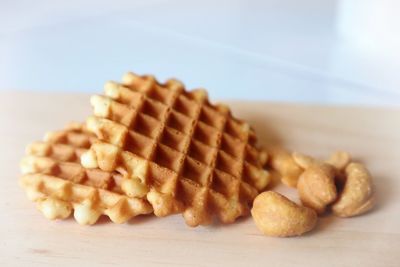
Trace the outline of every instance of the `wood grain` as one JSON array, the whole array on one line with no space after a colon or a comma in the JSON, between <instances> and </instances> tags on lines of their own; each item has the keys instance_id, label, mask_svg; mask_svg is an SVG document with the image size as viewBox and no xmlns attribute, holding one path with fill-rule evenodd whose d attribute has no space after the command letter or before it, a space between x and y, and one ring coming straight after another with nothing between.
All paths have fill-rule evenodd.
<instances>
[{"instance_id":1,"label":"wood grain","mask_svg":"<svg viewBox=\"0 0 400 267\"><path fill-rule=\"evenodd\" d=\"M0 158L2 172L0 182L0 213L1 219L0 266L158 266L162 265L181 266L393 266L400 265L400 151L400 110L373 108L308 106L259 102L230 102L236 115L248 119L258 132L261 140L280 142L293 149L324 157L336 149L346 149L366 164L374 175L378 193L378 204L375 210L363 216L349 219L343 219L327 216L321 219L316 230L302 237L285 239L265 237L258 231L250 217L241 219L237 223L226 226L216 225L191 229L187 227L180 215L160 219L153 216L138 217L123 225L111 224L107 218L102 218L99 224L92 227L79 226L72 219L63 221L47 221L27 199L17 183L19 172L18 164L27 143L41 138L44 132L62 127L69 120L82 120L90 111L87 95L11 92L2 92L0 96L1 147ZM296 191L279 186L278 190L296 200Z\"/></svg>"}]
</instances>

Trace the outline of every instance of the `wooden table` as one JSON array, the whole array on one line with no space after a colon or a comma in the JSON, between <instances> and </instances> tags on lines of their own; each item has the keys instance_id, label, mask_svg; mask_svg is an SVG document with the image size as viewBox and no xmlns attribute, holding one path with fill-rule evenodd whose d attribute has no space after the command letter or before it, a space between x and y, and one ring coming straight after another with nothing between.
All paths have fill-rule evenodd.
<instances>
[{"instance_id":1,"label":"wooden table","mask_svg":"<svg viewBox=\"0 0 400 267\"><path fill-rule=\"evenodd\" d=\"M43 93L3 92L0 96L1 147L0 158L1 166L0 193L2 200L0 204L1 227L0 234L0 266L88 266L92 265L107 266L157 266L161 265L182 266L381 266L400 266L400 110L373 108L307 106L291 104L231 102L235 114L248 120L255 126L261 140L280 142L290 148L323 157L337 149L343 149L350 152L358 159L365 162L374 176L378 194L378 204L374 211L363 216L349 219L341 219L331 216L321 218L317 227L313 232L298 238L272 238L261 235L250 217L242 219L231 225L188 228L179 214L162 219L152 216L138 217L123 225L112 224L105 218L93 227L80 226L71 219L63 221L48 221L36 210L17 183L19 172L18 162L24 152L24 146L34 140L41 139L45 131L59 128L71 120L82 120L90 111L87 95ZM296 191L281 186L277 189L296 200Z\"/></svg>"}]
</instances>

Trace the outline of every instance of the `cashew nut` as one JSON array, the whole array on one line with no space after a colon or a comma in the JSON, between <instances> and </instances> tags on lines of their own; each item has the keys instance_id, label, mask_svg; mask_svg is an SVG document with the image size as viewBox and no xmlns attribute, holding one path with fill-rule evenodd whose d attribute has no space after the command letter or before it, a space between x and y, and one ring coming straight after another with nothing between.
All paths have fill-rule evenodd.
<instances>
[{"instance_id":1,"label":"cashew nut","mask_svg":"<svg viewBox=\"0 0 400 267\"><path fill-rule=\"evenodd\" d=\"M332 207L334 214L340 217L349 217L359 215L366 212L372 208L375 203L374 190L371 176L367 169L363 165L359 163L350 163L345 170L345 181L343 190L339 196L338 200Z\"/></svg>"},{"instance_id":2,"label":"cashew nut","mask_svg":"<svg viewBox=\"0 0 400 267\"><path fill-rule=\"evenodd\" d=\"M281 194L272 191L268 191L262 193L255 198L251 212L256 225L265 235L281 237L297 236L309 231L315 227L317 220L317 214L312 209L298 205Z\"/></svg>"},{"instance_id":3,"label":"cashew nut","mask_svg":"<svg viewBox=\"0 0 400 267\"><path fill-rule=\"evenodd\" d=\"M282 183L290 187L296 187L297 185L298 179L303 170L294 160L291 153L280 147L270 147L268 151L270 155L270 164L273 170L276 170L280 174Z\"/></svg>"},{"instance_id":4,"label":"cashew nut","mask_svg":"<svg viewBox=\"0 0 400 267\"><path fill-rule=\"evenodd\" d=\"M335 183L335 169L331 165L325 164L317 164L312 166L305 170L303 174L300 176L297 187L302 204L313 209L319 214L325 213L326 206L330 204L336 200L337 196L336 188Z\"/></svg>"}]
</instances>

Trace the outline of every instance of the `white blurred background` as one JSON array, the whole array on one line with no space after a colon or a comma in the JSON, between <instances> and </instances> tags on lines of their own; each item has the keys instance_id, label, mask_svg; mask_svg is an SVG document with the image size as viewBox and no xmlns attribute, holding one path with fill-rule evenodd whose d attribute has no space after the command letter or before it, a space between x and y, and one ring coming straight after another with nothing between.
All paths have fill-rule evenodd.
<instances>
[{"instance_id":1,"label":"white blurred background","mask_svg":"<svg viewBox=\"0 0 400 267\"><path fill-rule=\"evenodd\" d=\"M277 0L255 1L243 0L215 1L154 0L140 1L117 0L61 1L1 0L0 5L0 90L30 90L100 92L105 81L110 79L119 80L123 73L129 70L142 74L147 73L154 74L162 81L170 77L176 77L182 80L188 88L205 87L210 91L211 97L221 99L262 99L280 101L321 103L325 104L400 105L400 0Z\"/></svg>"}]
</instances>

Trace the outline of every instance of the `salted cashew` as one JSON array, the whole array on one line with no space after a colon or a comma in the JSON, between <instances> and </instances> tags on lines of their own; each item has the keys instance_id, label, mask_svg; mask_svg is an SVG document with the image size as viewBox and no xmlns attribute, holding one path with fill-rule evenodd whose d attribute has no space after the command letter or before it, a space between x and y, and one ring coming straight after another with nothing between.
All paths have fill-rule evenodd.
<instances>
[{"instance_id":1,"label":"salted cashew","mask_svg":"<svg viewBox=\"0 0 400 267\"><path fill-rule=\"evenodd\" d=\"M273 147L268 149L271 156L270 163L273 170L278 172L281 176L281 181L285 184L292 187L297 187L301 201L304 205L313 209L319 214L323 213L329 205L332 205L332 210L337 216L344 217L348 217L361 214L372 208L374 204L373 188L371 175L362 164L351 162L351 157L349 153L342 151L338 151L332 154L330 158L324 162L315 159L309 156L294 152L290 153L282 148L278 147Z\"/></svg>"},{"instance_id":2,"label":"salted cashew","mask_svg":"<svg viewBox=\"0 0 400 267\"><path fill-rule=\"evenodd\" d=\"M349 153L344 151L335 151L331 156L326 162L326 163L330 164L336 168L337 170L341 171L345 169L347 165L351 162L351 157Z\"/></svg>"},{"instance_id":3,"label":"salted cashew","mask_svg":"<svg viewBox=\"0 0 400 267\"><path fill-rule=\"evenodd\" d=\"M335 182L335 172L334 168L330 165L326 164L319 164L311 167L304 171L300 177L297 186L300 198L303 204L304 205L313 209L319 214L324 213L327 206L335 201L337 197L337 192Z\"/></svg>"},{"instance_id":4,"label":"salted cashew","mask_svg":"<svg viewBox=\"0 0 400 267\"><path fill-rule=\"evenodd\" d=\"M303 170L294 160L290 152L281 147L269 147L268 150L270 157L269 161L272 169L276 171L280 174L282 183L290 187L296 187L297 185L298 179L301 174Z\"/></svg>"},{"instance_id":5,"label":"salted cashew","mask_svg":"<svg viewBox=\"0 0 400 267\"><path fill-rule=\"evenodd\" d=\"M319 163L319 161L315 159L310 156L298 152L295 152L291 153L291 156L296 165L297 165L304 170L314 165Z\"/></svg>"},{"instance_id":6,"label":"salted cashew","mask_svg":"<svg viewBox=\"0 0 400 267\"><path fill-rule=\"evenodd\" d=\"M337 186L341 188L344 186L345 180L345 170L347 166L351 161L351 157L349 153L342 151L338 151L333 153L329 159L325 161L326 163L330 164L336 168L336 176L335 178Z\"/></svg>"},{"instance_id":7,"label":"salted cashew","mask_svg":"<svg viewBox=\"0 0 400 267\"><path fill-rule=\"evenodd\" d=\"M337 197L337 192L335 182L336 170L331 164L324 163L307 156L297 153L293 153L293 158L295 162L305 170L300 176L298 182L297 187L300 198L303 204L304 205L313 209L319 214L321 214L325 212L327 206L335 201Z\"/></svg>"},{"instance_id":8,"label":"salted cashew","mask_svg":"<svg viewBox=\"0 0 400 267\"><path fill-rule=\"evenodd\" d=\"M256 197L253 203L253 207L251 213L256 225L260 231L269 236L284 237L297 236L307 232L313 229L317 222L317 214L312 209L298 205L284 196L274 191L268 191L262 193Z\"/></svg>"},{"instance_id":9,"label":"salted cashew","mask_svg":"<svg viewBox=\"0 0 400 267\"><path fill-rule=\"evenodd\" d=\"M363 164L351 162L346 168L345 171L345 181L343 190L339 196L337 202L332 205L332 209L335 215L342 217L349 217L359 215L366 212L372 208L375 204L374 189L372 181L372 177L368 171Z\"/></svg>"}]
</instances>

